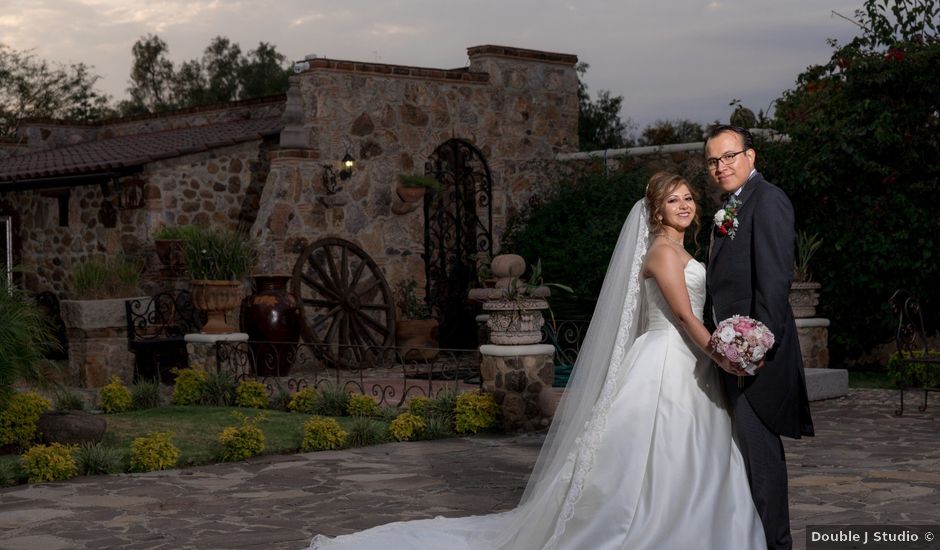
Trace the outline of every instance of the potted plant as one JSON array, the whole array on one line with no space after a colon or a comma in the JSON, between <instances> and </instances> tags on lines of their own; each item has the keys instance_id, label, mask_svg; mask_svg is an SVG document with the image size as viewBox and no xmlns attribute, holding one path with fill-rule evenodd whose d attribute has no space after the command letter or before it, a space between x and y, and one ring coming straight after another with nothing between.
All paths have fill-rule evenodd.
<instances>
[{"instance_id":1,"label":"potted plant","mask_svg":"<svg viewBox=\"0 0 940 550\"><path fill-rule=\"evenodd\" d=\"M185 260L192 279L191 284L193 305L207 313L208 319L202 330L206 334L224 334L236 331L226 323L225 313L238 308L244 295L242 281L248 274L257 257L257 248L255 242L243 233L230 230L214 229L192 226L183 230L182 243Z\"/></svg>"},{"instance_id":2,"label":"potted plant","mask_svg":"<svg viewBox=\"0 0 940 550\"><path fill-rule=\"evenodd\" d=\"M73 265L68 281L70 299L62 300L60 304L62 320L65 326L69 343L69 362L70 372L79 378L79 382L89 387L104 386L115 373L128 380L128 371L122 370L127 364L132 364L130 353L126 348L127 321L125 303L127 299L147 300L141 294L138 287L142 265L139 261L129 259L121 255L111 257L95 256L84 259ZM110 341L115 338L126 341L120 350L111 348ZM89 345L94 341L102 341L98 344Z\"/></svg>"},{"instance_id":3,"label":"potted plant","mask_svg":"<svg viewBox=\"0 0 940 550\"><path fill-rule=\"evenodd\" d=\"M490 343L501 345L525 345L539 343L542 339L542 328L544 324L543 311L550 309L546 298L551 295L550 286L569 292L573 292L570 287L555 283L547 283L543 281L541 261L536 262L527 281L520 278L527 268L523 257L513 254L505 254L494 257L491 264L492 271L498 278L494 288L478 289L471 292L470 297L484 302L482 309L488 313L487 325Z\"/></svg>"},{"instance_id":4,"label":"potted plant","mask_svg":"<svg viewBox=\"0 0 940 550\"><path fill-rule=\"evenodd\" d=\"M817 234L798 231L796 235L796 255L794 263L794 277L790 288L789 299L795 318L801 318L814 317L819 298L819 291L821 284L812 280L812 275L809 265L812 258L823 242Z\"/></svg>"},{"instance_id":5,"label":"potted plant","mask_svg":"<svg viewBox=\"0 0 940 550\"><path fill-rule=\"evenodd\" d=\"M158 257L166 270L171 274L177 274L181 273L185 270L184 257L182 246L182 241L185 229L180 227L174 227L164 226L157 229L153 234L154 246Z\"/></svg>"},{"instance_id":6,"label":"potted plant","mask_svg":"<svg viewBox=\"0 0 940 550\"><path fill-rule=\"evenodd\" d=\"M398 308L401 313L401 317L396 323L396 345L404 350L404 359L409 361L424 360L431 360L438 355L438 332L439 324L438 320L433 318L431 307L417 294L418 284L416 280L412 278L398 282L395 289Z\"/></svg>"},{"instance_id":7,"label":"potted plant","mask_svg":"<svg viewBox=\"0 0 940 550\"><path fill-rule=\"evenodd\" d=\"M9 282L4 278L0 278L0 309L3 313L4 328L0 333L0 411L5 409L9 398L15 393L14 384L20 381L24 381L42 386L46 381L41 364L45 352L58 346L52 323L29 294Z\"/></svg>"},{"instance_id":8,"label":"potted plant","mask_svg":"<svg viewBox=\"0 0 940 550\"><path fill-rule=\"evenodd\" d=\"M408 203L416 202L423 198L428 189L435 191L440 190L441 185L434 177L415 174L398 174L398 184L396 188L396 192L402 201Z\"/></svg>"}]
</instances>

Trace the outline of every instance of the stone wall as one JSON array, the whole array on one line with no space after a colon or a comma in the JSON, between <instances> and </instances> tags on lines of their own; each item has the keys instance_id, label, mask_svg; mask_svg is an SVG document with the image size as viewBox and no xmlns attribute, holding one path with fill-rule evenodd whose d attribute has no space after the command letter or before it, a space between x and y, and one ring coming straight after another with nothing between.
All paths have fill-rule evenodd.
<instances>
[{"instance_id":1,"label":"stone wall","mask_svg":"<svg viewBox=\"0 0 940 550\"><path fill-rule=\"evenodd\" d=\"M158 267L151 238L152 231L163 225L203 224L234 229L243 218L253 222L253 205L244 207L252 184L267 177L266 150L259 140L148 164L139 176L143 183L145 202L141 209L124 209L119 207L113 193L106 198L101 185L85 185L57 191L27 190L0 194L0 213L15 213L15 245L29 270L26 276L26 288L38 291L50 290L62 296L69 296L68 278L72 264L86 257L99 254L112 255L120 253L142 260L146 265L144 290L155 290ZM102 206L106 200L111 201L117 211L116 224L108 228L101 217ZM63 225L57 193L68 192L67 224Z\"/></svg>"},{"instance_id":2,"label":"stone wall","mask_svg":"<svg viewBox=\"0 0 940 550\"><path fill-rule=\"evenodd\" d=\"M390 283L424 273L424 217L421 208L401 215L392 212L397 174L423 172L424 165L438 147L454 137L466 141L482 153L492 174L493 236L498 240L509 216L527 202L538 163L577 149L577 77L574 56L491 46L469 49L470 64L467 69L443 70L320 59L311 60L309 69L291 78L280 150L272 158L271 170L252 234L267 245L264 262L274 270L290 271L302 246L323 236L336 236L356 242L382 267ZM347 151L357 160L355 170L336 195L327 194L321 182L324 164L339 170L339 161Z\"/></svg>"}]
</instances>

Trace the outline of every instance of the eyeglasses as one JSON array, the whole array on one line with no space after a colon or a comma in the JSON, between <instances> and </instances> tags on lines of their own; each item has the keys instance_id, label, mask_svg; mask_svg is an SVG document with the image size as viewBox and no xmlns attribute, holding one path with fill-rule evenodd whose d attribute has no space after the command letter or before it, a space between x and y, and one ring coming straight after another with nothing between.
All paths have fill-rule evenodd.
<instances>
[{"instance_id":1,"label":"eyeglasses","mask_svg":"<svg viewBox=\"0 0 940 550\"><path fill-rule=\"evenodd\" d=\"M709 158L705 160L706 167L713 170L718 166L719 159L722 165L729 165L733 163L736 156L747 151L746 149L740 151L731 153L733 152L726 153L716 158Z\"/></svg>"}]
</instances>

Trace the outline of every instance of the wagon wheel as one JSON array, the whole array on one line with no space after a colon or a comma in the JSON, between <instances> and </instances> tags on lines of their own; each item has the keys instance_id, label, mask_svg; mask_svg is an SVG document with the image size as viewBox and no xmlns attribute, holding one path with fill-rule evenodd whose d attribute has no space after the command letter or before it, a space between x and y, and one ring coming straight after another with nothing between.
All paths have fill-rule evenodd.
<instances>
[{"instance_id":1,"label":"wagon wheel","mask_svg":"<svg viewBox=\"0 0 940 550\"><path fill-rule=\"evenodd\" d=\"M368 346L393 346L395 337L395 310L388 285L381 271L372 259L359 247L353 243L339 238L323 238L305 248L295 264L292 281L292 293L302 302L302 337L307 343L318 344L316 348L330 363L339 364L344 358L362 361Z\"/></svg>"}]
</instances>

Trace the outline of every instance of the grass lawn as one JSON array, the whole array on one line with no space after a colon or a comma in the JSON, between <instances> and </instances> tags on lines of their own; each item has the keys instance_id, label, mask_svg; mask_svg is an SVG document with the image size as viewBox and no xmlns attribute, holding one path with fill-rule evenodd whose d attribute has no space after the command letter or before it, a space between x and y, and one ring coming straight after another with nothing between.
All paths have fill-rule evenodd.
<instances>
[{"instance_id":1,"label":"grass lawn","mask_svg":"<svg viewBox=\"0 0 940 550\"><path fill-rule=\"evenodd\" d=\"M876 389L880 388L885 389L896 389L897 387L890 378L888 373L882 370L854 370L850 369L848 372L849 376L849 388L855 388Z\"/></svg>"}]
</instances>

